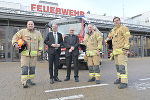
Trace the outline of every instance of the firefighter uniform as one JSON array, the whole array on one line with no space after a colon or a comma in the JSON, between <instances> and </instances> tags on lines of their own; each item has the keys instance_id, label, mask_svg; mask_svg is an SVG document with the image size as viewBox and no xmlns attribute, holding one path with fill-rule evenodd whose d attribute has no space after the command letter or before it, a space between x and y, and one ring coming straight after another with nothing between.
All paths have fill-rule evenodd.
<instances>
[{"instance_id":1,"label":"firefighter uniform","mask_svg":"<svg viewBox=\"0 0 150 100\"><path fill-rule=\"evenodd\" d=\"M90 34L88 33L85 35L83 44L86 46L86 58L89 70L89 75L91 78L92 79L88 81L94 81L96 78L96 83L99 84L100 82L100 70L99 66L100 62L100 55L99 51L102 50L102 35L101 37L100 33L92 31Z\"/></svg>"},{"instance_id":2,"label":"firefighter uniform","mask_svg":"<svg viewBox=\"0 0 150 100\"><path fill-rule=\"evenodd\" d=\"M23 85L26 85L28 80L34 79L35 75L35 70L37 58L39 51L41 51L43 48L43 40L42 36L40 32L36 30L30 31L27 29L23 29L19 31L13 36L12 41L12 45L15 46L17 40L22 39L26 41L27 43L27 49L22 51L21 54L21 70L22 68L21 73L21 81Z\"/></svg>"},{"instance_id":3,"label":"firefighter uniform","mask_svg":"<svg viewBox=\"0 0 150 100\"><path fill-rule=\"evenodd\" d=\"M111 58L114 58L116 66L117 74L117 80L113 83L116 84L124 83L126 84L128 83L127 68L127 57L126 50L129 50L129 40L130 34L129 30L126 26L120 25L116 25L109 34L108 37L110 39L112 39L113 51L111 55Z\"/></svg>"}]
</instances>

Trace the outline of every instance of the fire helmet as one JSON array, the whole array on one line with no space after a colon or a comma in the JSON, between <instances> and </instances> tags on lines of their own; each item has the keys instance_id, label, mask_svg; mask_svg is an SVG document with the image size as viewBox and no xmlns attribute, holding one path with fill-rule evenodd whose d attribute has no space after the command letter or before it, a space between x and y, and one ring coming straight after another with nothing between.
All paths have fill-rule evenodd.
<instances>
[{"instance_id":1,"label":"fire helmet","mask_svg":"<svg viewBox=\"0 0 150 100\"><path fill-rule=\"evenodd\" d=\"M17 43L19 47L19 53L23 52L22 51L27 49L27 42L25 40L21 39L19 39L18 41L17 39Z\"/></svg>"}]
</instances>

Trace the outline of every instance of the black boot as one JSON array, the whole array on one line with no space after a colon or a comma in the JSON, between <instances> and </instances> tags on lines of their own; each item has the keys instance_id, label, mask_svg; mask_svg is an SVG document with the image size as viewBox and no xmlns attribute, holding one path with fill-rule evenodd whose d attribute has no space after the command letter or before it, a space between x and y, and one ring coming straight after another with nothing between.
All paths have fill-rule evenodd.
<instances>
[{"instance_id":1,"label":"black boot","mask_svg":"<svg viewBox=\"0 0 150 100\"><path fill-rule=\"evenodd\" d=\"M53 79L55 80L53 81L60 82L62 81L57 77Z\"/></svg>"},{"instance_id":2,"label":"black boot","mask_svg":"<svg viewBox=\"0 0 150 100\"><path fill-rule=\"evenodd\" d=\"M50 79L50 84L53 84L54 82L54 80L52 79Z\"/></svg>"},{"instance_id":3,"label":"black boot","mask_svg":"<svg viewBox=\"0 0 150 100\"><path fill-rule=\"evenodd\" d=\"M95 77L92 77L92 78L88 80L88 82L92 82L95 81Z\"/></svg>"},{"instance_id":4,"label":"black boot","mask_svg":"<svg viewBox=\"0 0 150 100\"><path fill-rule=\"evenodd\" d=\"M29 87L28 80L23 84L23 88L28 88Z\"/></svg>"},{"instance_id":5,"label":"black boot","mask_svg":"<svg viewBox=\"0 0 150 100\"><path fill-rule=\"evenodd\" d=\"M27 83L30 85L36 85L36 83L33 83L30 78L28 81L27 79Z\"/></svg>"},{"instance_id":6,"label":"black boot","mask_svg":"<svg viewBox=\"0 0 150 100\"><path fill-rule=\"evenodd\" d=\"M78 77L75 77L75 82L79 82L79 81Z\"/></svg>"},{"instance_id":7,"label":"black boot","mask_svg":"<svg viewBox=\"0 0 150 100\"><path fill-rule=\"evenodd\" d=\"M67 78L63 80L65 81L69 81L70 79L70 77L65 77Z\"/></svg>"},{"instance_id":8,"label":"black boot","mask_svg":"<svg viewBox=\"0 0 150 100\"><path fill-rule=\"evenodd\" d=\"M23 84L23 88L28 88L29 87L27 83L25 84Z\"/></svg>"},{"instance_id":9,"label":"black boot","mask_svg":"<svg viewBox=\"0 0 150 100\"><path fill-rule=\"evenodd\" d=\"M114 84L120 84L121 83L121 79L119 78L120 79L116 79L114 82Z\"/></svg>"},{"instance_id":10,"label":"black boot","mask_svg":"<svg viewBox=\"0 0 150 100\"><path fill-rule=\"evenodd\" d=\"M30 86L27 85L23 85L23 88L28 88Z\"/></svg>"},{"instance_id":11,"label":"black boot","mask_svg":"<svg viewBox=\"0 0 150 100\"><path fill-rule=\"evenodd\" d=\"M96 80L96 84L100 84L100 80Z\"/></svg>"},{"instance_id":12,"label":"black boot","mask_svg":"<svg viewBox=\"0 0 150 100\"><path fill-rule=\"evenodd\" d=\"M119 83L121 84L117 87L120 89L128 88L127 87L127 83Z\"/></svg>"}]
</instances>

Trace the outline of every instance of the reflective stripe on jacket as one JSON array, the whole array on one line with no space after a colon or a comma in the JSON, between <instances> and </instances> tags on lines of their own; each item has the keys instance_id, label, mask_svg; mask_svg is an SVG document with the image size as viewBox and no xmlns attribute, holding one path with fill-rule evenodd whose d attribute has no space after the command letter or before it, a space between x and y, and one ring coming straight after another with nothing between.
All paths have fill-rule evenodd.
<instances>
[{"instance_id":1,"label":"reflective stripe on jacket","mask_svg":"<svg viewBox=\"0 0 150 100\"><path fill-rule=\"evenodd\" d=\"M12 45L14 45L18 39L22 39L26 41L27 43L27 50L22 51L21 54L21 55L26 56L37 56L38 51L43 49L43 40L42 36L40 32L36 30L30 31L27 29L22 29L19 31L13 36L12 41Z\"/></svg>"}]
</instances>

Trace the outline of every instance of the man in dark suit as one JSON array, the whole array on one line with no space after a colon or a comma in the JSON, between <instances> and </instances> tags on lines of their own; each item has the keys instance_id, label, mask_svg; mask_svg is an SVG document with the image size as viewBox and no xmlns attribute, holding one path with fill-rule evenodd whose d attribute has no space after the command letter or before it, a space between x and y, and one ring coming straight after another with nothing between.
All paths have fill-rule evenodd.
<instances>
[{"instance_id":1,"label":"man in dark suit","mask_svg":"<svg viewBox=\"0 0 150 100\"><path fill-rule=\"evenodd\" d=\"M79 68L78 65L78 61L79 49L78 51L79 40L77 36L75 35L74 34L74 29L72 28L69 29L69 33L66 37L65 35L64 42L64 47L66 48L65 55L66 59L67 71L67 75L65 80L63 81L69 81L70 80L71 68L71 64L73 60L74 66L74 74L75 82L79 82L78 76L78 72Z\"/></svg>"},{"instance_id":2,"label":"man in dark suit","mask_svg":"<svg viewBox=\"0 0 150 100\"><path fill-rule=\"evenodd\" d=\"M49 66L50 82L52 84L55 82L53 81L60 82L62 81L60 79L59 81L58 75L59 59L61 51L61 46L63 42L62 34L58 32L57 31L57 26L58 25L54 24L52 26L52 32L49 32L46 37L44 42L47 46L48 44L48 56ZM54 67L53 69L53 65L54 63ZM54 72L53 70L54 68Z\"/></svg>"}]
</instances>

